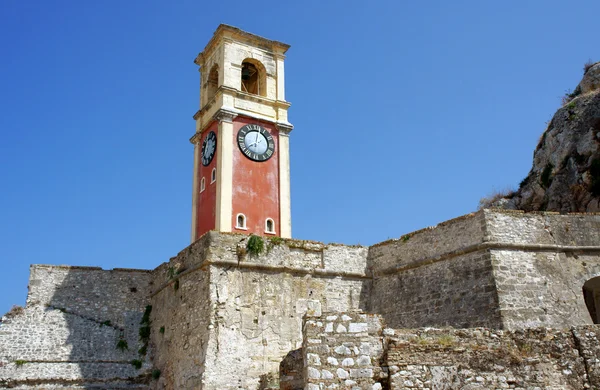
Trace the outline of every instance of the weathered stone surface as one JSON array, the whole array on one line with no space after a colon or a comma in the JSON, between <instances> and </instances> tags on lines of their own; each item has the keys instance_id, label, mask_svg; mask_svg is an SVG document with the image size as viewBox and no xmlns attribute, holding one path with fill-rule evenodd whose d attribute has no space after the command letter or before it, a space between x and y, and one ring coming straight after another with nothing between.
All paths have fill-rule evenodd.
<instances>
[{"instance_id":1,"label":"weathered stone surface","mask_svg":"<svg viewBox=\"0 0 600 390\"><path fill-rule=\"evenodd\" d=\"M542 136L534 153L533 166L527 177L523 180L519 189L509 200L496 205L500 207L535 211L542 210L563 212L600 212L600 63L597 63L587 71L581 83L577 86L574 98L557 111Z\"/></svg>"},{"instance_id":2,"label":"weathered stone surface","mask_svg":"<svg viewBox=\"0 0 600 390\"><path fill-rule=\"evenodd\" d=\"M139 339L140 320L149 301L151 275L149 271L119 269L107 271L91 267L77 267L32 265L31 270L27 307L18 314L3 318L0 324L0 386L32 388L51 388L69 385L74 388L96 385L112 388L128 387L133 388L148 387L150 362L138 353L143 344ZM131 360L140 360L141 368L137 369L132 365ZM125 342L126 348L116 348L119 340Z\"/></svg>"},{"instance_id":3,"label":"weathered stone surface","mask_svg":"<svg viewBox=\"0 0 600 390\"><path fill-rule=\"evenodd\" d=\"M305 378L306 388L334 389L377 389L386 388L391 390L420 389L498 389L506 388L527 389L574 389L597 388L600 384L598 374L600 351L598 344L600 326L580 326L562 330L539 328L511 331L494 330L482 328L466 329L396 329L393 336L387 336L380 332L360 336L348 334L324 334L322 325L324 318L306 318L304 325L304 339L322 336L322 343L329 344L331 352L338 343L350 346L359 344L355 338L374 346L369 367L327 367L327 371L336 372L332 377L310 376ZM368 322L381 322L380 316L369 316ZM332 361L331 356L322 354L320 361ZM309 363L306 370L310 371L316 368ZM358 316L362 314L354 312L348 314Z\"/></svg>"},{"instance_id":4,"label":"weathered stone surface","mask_svg":"<svg viewBox=\"0 0 600 390\"><path fill-rule=\"evenodd\" d=\"M382 325L380 317L375 315L367 315L361 312L349 312L341 316L332 316L332 313L324 313L322 317L305 317L303 331L305 358L308 374L317 368L334 374L316 377L309 375L305 378L306 389L311 385L323 389L369 389L378 388L377 386L386 375L380 364L383 353ZM347 332L331 334L325 331L324 322L328 318L333 319L336 326L342 325L347 328L358 323L367 325L364 333L354 332ZM323 345L328 345L328 349L317 349L306 342L306 340L320 338ZM314 355L319 355L318 365Z\"/></svg>"},{"instance_id":5,"label":"weathered stone surface","mask_svg":"<svg viewBox=\"0 0 600 390\"><path fill-rule=\"evenodd\" d=\"M528 213L506 210L483 210L366 249L287 239L255 257L244 251L247 236L211 232L153 271L118 270L108 271L93 268L33 266L27 307L3 319L0 329L0 380L5 385L55 387L64 386L137 387L191 389L244 389L253 390L309 388L317 383L304 383L308 376L320 385L348 389L388 388L388 371L407 388L452 388L455 377L463 387L516 386L509 375L517 377L523 373L495 371L468 372L458 366L429 365L422 362L383 365L383 344L407 332L383 327L383 321L355 309L380 313L389 327L451 326L465 328L483 326L497 330L469 330L471 337L502 337L502 329L516 330L529 327L566 327L593 323L590 306L582 291L583 285L600 274L600 215L588 214ZM596 327L573 329L575 347L585 359L590 380L599 376ZM559 373L557 364L547 361L529 365L532 374L519 379L524 383L549 374L558 385L575 374ZM152 305L149 345L139 341L140 320L147 303ZM120 338L127 342L128 349L118 350L115 345ZM461 351L438 350L440 359ZM130 361L140 359L143 367L137 371ZM151 381L150 372L160 369L160 378ZM148 359L140 356L137 350L146 346ZM312 318L302 331L302 316Z\"/></svg>"}]
</instances>

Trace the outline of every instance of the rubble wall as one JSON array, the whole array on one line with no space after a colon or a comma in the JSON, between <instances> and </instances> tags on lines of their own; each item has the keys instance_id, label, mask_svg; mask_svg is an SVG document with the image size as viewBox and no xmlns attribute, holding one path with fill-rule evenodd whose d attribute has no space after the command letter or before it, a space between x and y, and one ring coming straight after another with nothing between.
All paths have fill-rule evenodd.
<instances>
[{"instance_id":1,"label":"rubble wall","mask_svg":"<svg viewBox=\"0 0 600 390\"><path fill-rule=\"evenodd\" d=\"M2 318L0 326L0 386L37 386L44 387L56 385L83 386L93 384L130 385L137 388L144 381L151 364L144 357L139 357L138 350L141 346L138 336L141 318L148 302L150 273L146 271L120 269L108 270L92 267L79 267L32 265L29 283L29 291L26 308L12 311ZM143 365L139 370L131 364L131 360L140 360ZM120 340L122 348L116 347Z\"/></svg>"},{"instance_id":2,"label":"rubble wall","mask_svg":"<svg viewBox=\"0 0 600 390\"><path fill-rule=\"evenodd\" d=\"M568 329L533 328L525 330L508 331L483 328L455 329L440 329L428 328L395 330L383 327L382 316L357 312L342 313L324 313L319 317L306 317L304 324L304 367L305 389L312 390L331 388L342 390L369 390L382 389L397 390L420 389L493 389L504 388L535 389L577 389L600 388L600 349L599 345L600 329L599 325L579 326Z\"/></svg>"}]
</instances>

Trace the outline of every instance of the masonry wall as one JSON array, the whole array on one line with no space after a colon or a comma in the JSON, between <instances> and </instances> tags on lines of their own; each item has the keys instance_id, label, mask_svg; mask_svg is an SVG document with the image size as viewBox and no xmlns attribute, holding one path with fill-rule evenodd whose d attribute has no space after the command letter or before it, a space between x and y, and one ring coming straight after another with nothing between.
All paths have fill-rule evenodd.
<instances>
[{"instance_id":1,"label":"masonry wall","mask_svg":"<svg viewBox=\"0 0 600 390\"><path fill-rule=\"evenodd\" d=\"M527 213L503 211L485 211L488 240L492 243L504 243L496 248L490 248L495 282L497 286L503 326L510 329L541 326L563 328L579 324L591 324L592 320L585 304L582 288L586 281L600 275L600 216L591 214L580 215L576 214L562 215L555 213Z\"/></svg>"},{"instance_id":2,"label":"masonry wall","mask_svg":"<svg viewBox=\"0 0 600 390\"><path fill-rule=\"evenodd\" d=\"M372 246L369 250L369 265L373 270L374 279L370 310L382 314L389 325L395 327L448 326L464 328L471 327L484 327L514 329L543 326L562 328L574 325L589 324L593 322L585 302L582 288L585 282L600 275L600 215L588 214L526 213L502 210L483 210L393 240Z\"/></svg>"},{"instance_id":3,"label":"masonry wall","mask_svg":"<svg viewBox=\"0 0 600 390\"><path fill-rule=\"evenodd\" d=\"M162 286L160 280L173 268L177 274L168 285L153 294L153 330L152 339L158 352L154 364L164 373L158 383L168 388L239 389L264 389L279 386L280 376L292 382L296 379L293 373L280 372L280 366L287 367L286 360L302 347L302 316L306 313L319 314L323 311L347 311L366 307L371 285L366 266L367 249L363 247L351 247L293 240L288 240L275 244L266 241L264 254L256 256L246 253L247 235L210 232L155 272L155 286ZM164 334L155 331L165 325ZM178 289L173 288L178 279Z\"/></svg>"},{"instance_id":4,"label":"masonry wall","mask_svg":"<svg viewBox=\"0 0 600 390\"><path fill-rule=\"evenodd\" d=\"M306 317L304 324L304 335L305 389L312 390L327 388L343 390L370 390L383 389L396 390L419 389L492 389L507 388L530 389L584 389L600 387L600 365L599 326L579 326L563 330L541 328L513 331L494 330L482 328L460 329L405 329L395 330L383 327L381 316L354 312L344 313L324 313L319 317Z\"/></svg>"},{"instance_id":5,"label":"masonry wall","mask_svg":"<svg viewBox=\"0 0 600 390\"><path fill-rule=\"evenodd\" d=\"M0 386L13 386L22 385L43 387L67 384L72 387L92 385L131 385L134 389L146 381L150 364L146 361L141 369L134 368L130 362L135 359L146 360L138 355L139 343L139 323L148 301L150 273L146 271L117 269L108 271L92 267L77 267L33 265L31 269L27 304L24 309L14 311L3 318L0 327ZM129 349L122 350L116 347L119 340L125 341Z\"/></svg>"},{"instance_id":6,"label":"masonry wall","mask_svg":"<svg viewBox=\"0 0 600 390\"><path fill-rule=\"evenodd\" d=\"M477 326L496 327L501 326L497 295L489 252L477 247L483 242L485 235L485 221L483 213L475 213L448 221L431 228L424 229L404 236L397 240L391 240L369 247L369 264L373 269L374 279L370 310L382 314L388 326L395 327L447 326L460 327L473 327Z\"/></svg>"},{"instance_id":7,"label":"masonry wall","mask_svg":"<svg viewBox=\"0 0 600 390\"><path fill-rule=\"evenodd\" d=\"M304 322L303 334L304 340L303 344L305 389L309 390L330 389L362 389L375 390L382 389L382 383L387 383L387 370L382 363L384 356L383 324L380 316L353 311L344 313L334 312L323 313L320 317L307 317Z\"/></svg>"},{"instance_id":8,"label":"masonry wall","mask_svg":"<svg viewBox=\"0 0 600 390\"><path fill-rule=\"evenodd\" d=\"M595 388L599 387L597 372L598 349L594 344L597 340L599 331L598 326L575 328L571 330L552 330L544 327L512 332L484 329L468 329L460 330L444 329L396 330L395 335L388 338L387 364L389 371L389 390L403 390L423 388L444 389L488 389L509 388L532 389L578 389Z\"/></svg>"}]
</instances>

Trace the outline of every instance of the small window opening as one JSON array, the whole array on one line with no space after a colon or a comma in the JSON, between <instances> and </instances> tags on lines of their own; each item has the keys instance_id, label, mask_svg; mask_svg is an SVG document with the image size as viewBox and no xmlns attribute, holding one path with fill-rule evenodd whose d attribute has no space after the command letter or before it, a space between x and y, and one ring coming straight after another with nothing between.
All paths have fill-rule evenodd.
<instances>
[{"instance_id":1,"label":"small window opening","mask_svg":"<svg viewBox=\"0 0 600 390\"><path fill-rule=\"evenodd\" d=\"M589 312L591 318L594 324L600 324L600 320L599 316L600 312L600 276L591 279L586 282L583 287L583 292L585 303Z\"/></svg>"},{"instance_id":2,"label":"small window opening","mask_svg":"<svg viewBox=\"0 0 600 390\"><path fill-rule=\"evenodd\" d=\"M203 192L205 189L205 179L204 176L201 180L200 188L200 192Z\"/></svg>"},{"instance_id":3,"label":"small window opening","mask_svg":"<svg viewBox=\"0 0 600 390\"><path fill-rule=\"evenodd\" d=\"M211 174L211 184L215 182L216 180L216 168L213 168Z\"/></svg>"},{"instance_id":4,"label":"small window opening","mask_svg":"<svg viewBox=\"0 0 600 390\"><path fill-rule=\"evenodd\" d=\"M212 68L208 76L206 87L206 92L207 98L206 103L210 102L214 97L218 88L219 77L218 66L216 63Z\"/></svg>"},{"instance_id":5,"label":"small window opening","mask_svg":"<svg viewBox=\"0 0 600 390\"><path fill-rule=\"evenodd\" d=\"M274 226L274 222L271 218L267 218L266 220L265 227L265 232L274 234L275 232Z\"/></svg>"},{"instance_id":6,"label":"small window opening","mask_svg":"<svg viewBox=\"0 0 600 390\"><path fill-rule=\"evenodd\" d=\"M236 228L241 229L246 229L246 219L245 215L240 213L241 214L237 214L236 221Z\"/></svg>"}]
</instances>

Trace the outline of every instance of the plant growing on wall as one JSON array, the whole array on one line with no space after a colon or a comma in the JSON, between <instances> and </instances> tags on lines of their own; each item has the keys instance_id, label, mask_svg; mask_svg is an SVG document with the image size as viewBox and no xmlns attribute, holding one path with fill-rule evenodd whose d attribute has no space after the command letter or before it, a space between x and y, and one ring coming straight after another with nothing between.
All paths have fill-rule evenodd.
<instances>
[{"instance_id":1,"label":"plant growing on wall","mask_svg":"<svg viewBox=\"0 0 600 390\"><path fill-rule=\"evenodd\" d=\"M122 351L124 351L128 349L128 344L126 340L121 338L117 343L116 348Z\"/></svg>"},{"instance_id":2,"label":"plant growing on wall","mask_svg":"<svg viewBox=\"0 0 600 390\"><path fill-rule=\"evenodd\" d=\"M257 256L264 251L264 241L262 237L254 235L251 235L248 240L246 247L248 253L253 256Z\"/></svg>"}]
</instances>

